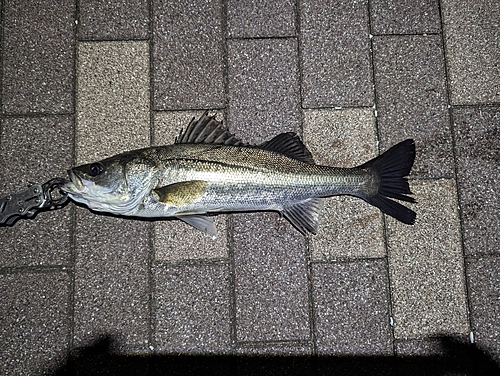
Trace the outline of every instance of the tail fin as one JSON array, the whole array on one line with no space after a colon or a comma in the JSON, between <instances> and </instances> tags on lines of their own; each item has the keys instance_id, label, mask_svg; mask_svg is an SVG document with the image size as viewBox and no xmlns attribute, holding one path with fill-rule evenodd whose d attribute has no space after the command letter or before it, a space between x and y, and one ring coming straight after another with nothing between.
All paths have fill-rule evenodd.
<instances>
[{"instance_id":1,"label":"tail fin","mask_svg":"<svg viewBox=\"0 0 500 376\"><path fill-rule=\"evenodd\" d=\"M384 153L370 161L360 166L360 168L370 168L376 172L379 179L379 186L377 192L369 196L361 196L365 201L377 207L384 213L389 215L406 224L414 224L416 217L416 213L410 209L388 198L392 198L409 202L416 202L413 198L405 195L411 193L407 179L404 177L409 174L414 162L415 154L415 145L413 139L407 139L390 148Z\"/></svg>"}]
</instances>

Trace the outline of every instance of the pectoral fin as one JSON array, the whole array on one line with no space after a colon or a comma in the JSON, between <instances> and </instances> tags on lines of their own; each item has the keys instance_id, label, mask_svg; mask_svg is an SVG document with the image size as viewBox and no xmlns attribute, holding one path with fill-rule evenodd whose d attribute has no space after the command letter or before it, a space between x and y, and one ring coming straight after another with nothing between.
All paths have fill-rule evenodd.
<instances>
[{"instance_id":1,"label":"pectoral fin","mask_svg":"<svg viewBox=\"0 0 500 376\"><path fill-rule=\"evenodd\" d=\"M178 216L177 218L204 232L208 234L215 240L217 233L215 225L212 218L208 217L204 215L191 215L187 216Z\"/></svg>"},{"instance_id":2,"label":"pectoral fin","mask_svg":"<svg viewBox=\"0 0 500 376\"><path fill-rule=\"evenodd\" d=\"M185 181L172 184L159 188L154 189L153 192L157 194L160 202L173 206L181 207L182 206L190 203L202 197L206 190L207 182L202 180L194 180L190 181Z\"/></svg>"}]
</instances>

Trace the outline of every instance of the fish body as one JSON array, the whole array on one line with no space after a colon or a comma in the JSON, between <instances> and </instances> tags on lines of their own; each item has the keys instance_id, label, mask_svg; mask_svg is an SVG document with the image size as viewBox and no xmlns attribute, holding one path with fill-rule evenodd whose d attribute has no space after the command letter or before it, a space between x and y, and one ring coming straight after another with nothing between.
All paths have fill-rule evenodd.
<instances>
[{"instance_id":1,"label":"fish body","mask_svg":"<svg viewBox=\"0 0 500 376\"><path fill-rule=\"evenodd\" d=\"M413 202L406 178L412 166L416 150L412 140L404 141L373 160L355 168L339 168L315 164L311 154L294 133L284 133L260 145L254 146L244 144L233 136L213 117L205 114L197 121L193 120L185 131L180 133L173 145L152 147L128 152L97 162L77 167L68 172L71 180L62 189L68 193L70 198L86 205L93 210L128 216L151 218L163 218L176 217L214 236L216 232L210 213L257 211L279 211L300 231L316 233L323 198L338 195L352 195L363 199L405 223L414 223L416 213L388 197Z\"/></svg>"}]
</instances>

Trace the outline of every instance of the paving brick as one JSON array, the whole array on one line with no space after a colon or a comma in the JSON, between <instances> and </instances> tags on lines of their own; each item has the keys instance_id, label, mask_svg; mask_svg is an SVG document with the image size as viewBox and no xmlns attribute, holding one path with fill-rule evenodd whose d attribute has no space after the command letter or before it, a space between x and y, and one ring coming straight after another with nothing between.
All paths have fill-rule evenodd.
<instances>
[{"instance_id":1,"label":"paving brick","mask_svg":"<svg viewBox=\"0 0 500 376\"><path fill-rule=\"evenodd\" d=\"M388 281L385 261L381 260L342 263L327 263L313 264L313 292L315 328L318 353L324 354L347 355L345 354L359 355L392 354L391 332L389 322Z\"/></svg>"},{"instance_id":2,"label":"paving brick","mask_svg":"<svg viewBox=\"0 0 500 376\"><path fill-rule=\"evenodd\" d=\"M75 347L86 346L105 335L110 335L116 348L121 349L128 345L136 345L145 349L148 342L149 316L148 299L149 301L148 262L149 255L148 240L149 226L147 222L97 215L83 208L77 208L75 236L76 252L75 268L74 343Z\"/></svg>"},{"instance_id":3,"label":"paving brick","mask_svg":"<svg viewBox=\"0 0 500 376\"><path fill-rule=\"evenodd\" d=\"M147 42L81 42L78 49L78 72L76 152L77 163L91 162L121 152L137 148L149 146L150 123L149 104L149 48Z\"/></svg>"},{"instance_id":4,"label":"paving brick","mask_svg":"<svg viewBox=\"0 0 500 376\"><path fill-rule=\"evenodd\" d=\"M499 1L483 0L472 3L467 0L443 0L441 4L446 50L449 84L451 95L451 103L455 105L462 104L492 103L500 101L500 86L499 41L498 35L499 31L498 19L500 19L500 5Z\"/></svg>"},{"instance_id":5,"label":"paving brick","mask_svg":"<svg viewBox=\"0 0 500 376\"><path fill-rule=\"evenodd\" d=\"M277 358L287 356L296 356L298 357L306 355L313 355L313 345L312 341L284 341L277 343L270 342L240 343L240 346L236 347L235 352L237 354L255 356L253 355L264 356L277 356Z\"/></svg>"},{"instance_id":6,"label":"paving brick","mask_svg":"<svg viewBox=\"0 0 500 376\"><path fill-rule=\"evenodd\" d=\"M381 257L385 256L385 249L383 241L382 216L379 210L359 199L345 196L325 200L325 206L321 214L318 234L310 237L309 244L312 258L316 260L338 258ZM352 167L363 163L376 156L377 137L375 127L375 120L372 108L339 110L325 109L304 111L304 141L318 164L342 167Z\"/></svg>"},{"instance_id":7,"label":"paving brick","mask_svg":"<svg viewBox=\"0 0 500 376\"><path fill-rule=\"evenodd\" d=\"M64 361L68 345L69 331L69 293L70 277L65 273L39 273L0 275L0 314L2 318L0 328L0 340L2 347L0 358L0 371L3 375L26 374L41 374L57 367Z\"/></svg>"},{"instance_id":8,"label":"paving brick","mask_svg":"<svg viewBox=\"0 0 500 376\"><path fill-rule=\"evenodd\" d=\"M308 310L308 296L307 267L304 237L285 220L274 213L257 213L253 214L237 214L233 216L234 236L233 240L234 251L236 313L236 338L237 342L258 341L306 340L310 337Z\"/></svg>"},{"instance_id":9,"label":"paving brick","mask_svg":"<svg viewBox=\"0 0 500 376\"><path fill-rule=\"evenodd\" d=\"M155 332L154 334L155 352L192 353L204 354L211 353L225 353L229 351L231 345L230 336L230 328L229 269L227 264L213 264L211 265L188 265L172 267L157 266L154 270L155 298L154 319Z\"/></svg>"},{"instance_id":10,"label":"paving brick","mask_svg":"<svg viewBox=\"0 0 500 376\"><path fill-rule=\"evenodd\" d=\"M2 56L3 70L2 95L2 113L27 113L31 112L54 113L68 113L73 111L74 101L73 96L74 62L74 26L75 2L59 1L49 1L27 2L20 0L5 2L3 10L3 35Z\"/></svg>"},{"instance_id":11,"label":"paving brick","mask_svg":"<svg viewBox=\"0 0 500 376\"><path fill-rule=\"evenodd\" d=\"M86 0L79 3L79 20L78 35L80 39L93 40L126 39L147 39L149 32L149 8L148 1L144 0L129 0L117 2L105 2L97 0Z\"/></svg>"},{"instance_id":12,"label":"paving brick","mask_svg":"<svg viewBox=\"0 0 500 376\"><path fill-rule=\"evenodd\" d=\"M498 230L500 226L500 194L498 190L500 183L500 106L493 107L453 108L453 118L456 144L457 172L460 196L460 205L462 212L463 236L466 254L494 253L500 253L500 235Z\"/></svg>"},{"instance_id":13,"label":"paving brick","mask_svg":"<svg viewBox=\"0 0 500 376\"><path fill-rule=\"evenodd\" d=\"M366 0L355 2L344 2L336 0L307 0L300 3L300 23L301 33L300 40L302 75L302 104L304 108L346 106L373 106L373 83L370 56L370 50L368 5Z\"/></svg>"},{"instance_id":14,"label":"paving brick","mask_svg":"<svg viewBox=\"0 0 500 376\"><path fill-rule=\"evenodd\" d=\"M416 224L410 227L387 216L387 236L394 322L394 334L397 339L420 339L431 336L455 334L469 334L469 329L465 291L465 281L456 190L454 180L433 180L412 181L411 187L419 204L409 204L417 214Z\"/></svg>"},{"instance_id":15,"label":"paving brick","mask_svg":"<svg viewBox=\"0 0 500 376\"><path fill-rule=\"evenodd\" d=\"M412 175L426 178L453 177L453 167L452 144L448 110L442 40L440 35L422 36L394 36L374 37L373 44L375 79L377 95L378 125L382 150L406 138L415 138L417 153Z\"/></svg>"},{"instance_id":16,"label":"paving brick","mask_svg":"<svg viewBox=\"0 0 500 376\"><path fill-rule=\"evenodd\" d=\"M441 30L441 22L439 10L439 2L431 0L410 0L394 1L374 0L370 2L371 24L373 34L410 34L439 33Z\"/></svg>"},{"instance_id":17,"label":"paving brick","mask_svg":"<svg viewBox=\"0 0 500 376\"><path fill-rule=\"evenodd\" d=\"M190 226L179 220L165 221L159 221L154 224L155 229L154 236L155 259L174 262L178 262L183 260L202 259L219 259L228 257L227 232L227 216L221 215L214 218L218 234L216 240L212 240L208 235ZM154 118L154 138L153 143L156 145L165 145L172 144L181 129L185 129L193 117L197 118L202 115L204 111L170 111L166 112L156 112ZM218 114L218 120L222 119L221 114Z\"/></svg>"},{"instance_id":18,"label":"paving brick","mask_svg":"<svg viewBox=\"0 0 500 376\"><path fill-rule=\"evenodd\" d=\"M76 219L75 238L76 250L75 273L75 317L74 346L85 346L105 334L111 335L117 348L134 346L145 349L148 341L149 293L148 272L150 224L145 222L95 214L78 207ZM147 42L85 42L78 45L78 76L76 146L77 164L88 162L124 151L149 145L149 51Z\"/></svg>"},{"instance_id":19,"label":"paving brick","mask_svg":"<svg viewBox=\"0 0 500 376\"><path fill-rule=\"evenodd\" d=\"M269 0L264 1L248 0L241 1L237 0L229 0L227 6L227 20L228 36L232 38L280 37L295 36L295 2L290 0L281 0L277 1Z\"/></svg>"},{"instance_id":20,"label":"paving brick","mask_svg":"<svg viewBox=\"0 0 500 376\"><path fill-rule=\"evenodd\" d=\"M42 117L32 117L6 118L1 120L0 173L0 196L9 193L22 191L26 189L28 182L44 183L50 179L58 176L66 178L66 169L72 166L72 146L73 122L70 116L44 116ZM70 220L70 211L68 207L61 210L39 214L32 220L21 219L12 227L0 227L0 236L2 243L0 250L1 266L68 264L70 253L70 236L69 232Z\"/></svg>"},{"instance_id":21,"label":"paving brick","mask_svg":"<svg viewBox=\"0 0 500 376\"><path fill-rule=\"evenodd\" d=\"M153 66L154 88L154 109L159 110L191 109L196 108L223 108L225 103L223 46L224 38L222 26L222 0L210 0L202 2L193 2L189 0L176 1L170 0L161 2L157 1L153 2Z\"/></svg>"},{"instance_id":22,"label":"paving brick","mask_svg":"<svg viewBox=\"0 0 500 376\"><path fill-rule=\"evenodd\" d=\"M500 258L497 256L473 259L471 258L467 260L467 272L472 323L476 343L482 348L486 350L498 361L500 361L500 307L498 303L500 296Z\"/></svg>"},{"instance_id":23,"label":"paving brick","mask_svg":"<svg viewBox=\"0 0 500 376\"><path fill-rule=\"evenodd\" d=\"M297 132L300 126L299 95L299 87L297 67L297 47L295 39L254 39L250 40L228 40L228 103L227 118L230 129L245 142L261 143L282 132L289 131Z\"/></svg>"}]
</instances>

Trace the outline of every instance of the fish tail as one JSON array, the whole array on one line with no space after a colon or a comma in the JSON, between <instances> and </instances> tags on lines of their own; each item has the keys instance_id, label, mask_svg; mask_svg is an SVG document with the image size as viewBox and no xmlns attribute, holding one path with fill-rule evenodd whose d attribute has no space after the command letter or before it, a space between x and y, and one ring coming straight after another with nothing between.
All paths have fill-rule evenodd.
<instances>
[{"instance_id":1,"label":"fish tail","mask_svg":"<svg viewBox=\"0 0 500 376\"><path fill-rule=\"evenodd\" d=\"M413 165L415 157L415 144L413 139L408 139L395 145L379 156L364 164L358 167L369 169L375 172L379 183L375 192L368 195L359 195L365 201L377 207L384 213L393 217L406 224L414 224L416 217L416 213L410 209L399 203L390 199L391 198L408 202L416 202L413 198L406 195L411 193L407 178Z\"/></svg>"}]
</instances>

